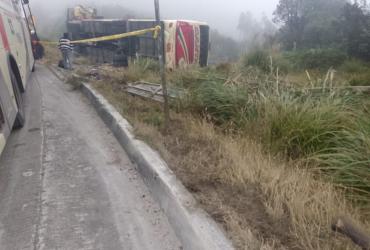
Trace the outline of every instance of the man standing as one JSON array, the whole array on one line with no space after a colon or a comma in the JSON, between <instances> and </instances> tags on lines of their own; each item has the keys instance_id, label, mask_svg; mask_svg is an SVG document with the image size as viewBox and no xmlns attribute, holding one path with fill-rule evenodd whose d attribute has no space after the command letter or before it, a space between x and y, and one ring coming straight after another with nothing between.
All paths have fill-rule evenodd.
<instances>
[{"instance_id":1,"label":"man standing","mask_svg":"<svg viewBox=\"0 0 370 250\"><path fill-rule=\"evenodd\" d=\"M71 70L72 68L72 60L73 44L72 46L70 39L69 41L69 37L68 33L64 33L62 38L59 40L59 44L58 46L61 51L63 58L63 65L65 69Z\"/></svg>"}]
</instances>

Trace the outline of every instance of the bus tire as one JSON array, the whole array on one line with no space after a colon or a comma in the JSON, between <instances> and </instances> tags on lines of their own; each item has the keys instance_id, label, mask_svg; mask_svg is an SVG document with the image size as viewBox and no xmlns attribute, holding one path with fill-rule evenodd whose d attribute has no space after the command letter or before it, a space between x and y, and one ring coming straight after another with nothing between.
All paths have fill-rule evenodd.
<instances>
[{"instance_id":1,"label":"bus tire","mask_svg":"<svg viewBox=\"0 0 370 250\"><path fill-rule=\"evenodd\" d=\"M13 129L19 129L23 127L25 123L25 115L24 108L23 97L21 91L20 91L17 79L13 71L14 70L10 70L10 75L14 93L17 105L18 111L17 116L16 114L16 119L14 124Z\"/></svg>"}]
</instances>

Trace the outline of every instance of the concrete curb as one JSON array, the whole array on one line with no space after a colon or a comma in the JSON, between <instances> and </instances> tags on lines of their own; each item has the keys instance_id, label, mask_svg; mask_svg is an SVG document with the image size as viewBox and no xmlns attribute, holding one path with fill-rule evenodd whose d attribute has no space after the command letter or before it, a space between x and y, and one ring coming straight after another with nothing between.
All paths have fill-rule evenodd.
<instances>
[{"instance_id":1,"label":"concrete curb","mask_svg":"<svg viewBox=\"0 0 370 250\"><path fill-rule=\"evenodd\" d=\"M211 217L198 207L196 201L192 196L180 182L161 157L145 143L135 138L132 127L103 96L98 93L88 84L83 84L81 87L82 93L89 99L104 122L110 129L129 156L131 160L137 164L139 172L143 177L153 196L157 200L167 216L177 236L182 242L184 249L195 250L207 249L214 250L221 249L223 250L234 249L231 243L227 238L222 230Z\"/></svg>"}]
</instances>

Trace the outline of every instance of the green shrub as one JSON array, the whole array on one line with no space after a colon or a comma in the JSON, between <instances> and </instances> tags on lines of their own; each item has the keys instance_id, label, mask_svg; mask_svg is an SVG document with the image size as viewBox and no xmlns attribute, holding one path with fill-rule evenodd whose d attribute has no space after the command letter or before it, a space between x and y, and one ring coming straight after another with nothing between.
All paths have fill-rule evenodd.
<instances>
[{"instance_id":1,"label":"green shrub","mask_svg":"<svg viewBox=\"0 0 370 250\"><path fill-rule=\"evenodd\" d=\"M350 85L353 86L370 86L370 72L365 72L367 73L359 73L352 76L350 80Z\"/></svg>"},{"instance_id":2,"label":"green shrub","mask_svg":"<svg viewBox=\"0 0 370 250\"><path fill-rule=\"evenodd\" d=\"M362 61L357 59L349 59L351 60L346 60L340 68L339 71L346 73L354 74L359 73L363 73L369 71L369 65L368 65Z\"/></svg>"},{"instance_id":3,"label":"green shrub","mask_svg":"<svg viewBox=\"0 0 370 250\"><path fill-rule=\"evenodd\" d=\"M331 67L338 67L342 65L347 58L347 55L343 52L339 50L335 49L309 49L311 50L306 50L294 52L288 52L284 54L284 57L291 62L295 69L299 70L312 69L318 69L323 71L327 71Z\"/></svg>"},{"instance_id":4,"label":"green shrub","mask_svg":"<svg viewBox=\"0 0 370 250\"><path fill-rule=\"evenodd\" d=\"M315 166L329 177L333 182L361 193L365 194L368 199L370 198L370 172L369 168L370 160L370 119L363 119L363 113L357 110L357 104L350 99L343 97L323 97L316 100L310 97L302 99L293 97L286 95L286 96L274 98L266 103L266 111L263 124L267 124L265 133L266 143L274 152L283 153L290 158L295 159L302 159Z\"/></svg>"},{"instance_id":5,"label":"green shrub","mask_svg":"<svg viewBox=\"0 0 370 250\"><path fill-rule=\"evenodd\" d=\"M242 87L228 86L215 82L206 82L194 89L192 103L195 110L209 118L217 125L261 139L266 148L275 153L284 155L290 159L303 161L322 173L335 183L352 190L351 194L360 194L363 199L370 201L370 120L360 107L361 101L356 101L356 97L350 96L330 95L312 96L308 94L297 95L295 91L285 91L278 95L270 90L260 90L259 95L251 94Z\"/></svg>"},{"instance_id":6,"label":"green shrub","mask_svg":"<svg viewBox=\"0 0 370 250\"><path fill-rule=\"evenodd\" d=\"M164 120L163 113L154 111L150 113L142 120L146 123L152 125L156 127L162 127Z\"/></svg>"},{"instance_id":7,"label":"green shrub","mask_svg":"<svg viewBox=\"0 0 370 250\"><path fill-rule=\"evenodd\" d=\"M354 70L361 63L353 61L346 62L347 56L343 51L335 49L311 49L309 50L304 50L293 52L285 52L281 54L277 54L271 55L263 50L256 50L243 56L241 62L243 67L255 67L261 70L262 72L267 73L271 72L271 67L272 65L274 73L278 67L279 71L286 74L290 71L295 70L317 69L325 72L332 67L337 68L344 64L350 70ZM362 64L361 71L364 67ZM270 63L272 58L272 64Z\"/></svg>"},{"instance_id":8,"label":"green shrub","mask_svg":"<svg viewBox=\"0 0 370 250\"><path fill-rule=\"evenodd\" d=\"M293 70L294 70L293 66L290 61L281 54L277 54L272 57L273 61L274 74L276 71L278 67L279 71L279 72L284 73L288 73Z\"/></svg>"},{"instance_id":9,"label":"green shrub","mask_svg":"<svg viewBox=\"0 0 370 250\"><path fill-rule=\"evenodd\" d=\"M290 71L294 69L294 65L293 65L291 60L283 54L270 54L266 51L262 50L257 50L243 56L241 62L243 67L255 67L262 71L264 73L270 73L272 68L274 75L276 72L278 68L280 73L287 73Z\"/></svg>"},{"instance_id":10,"label":"green shrub","mask_svg":"<svg viewBox=\"0 0 370 250\"><path fill-rule=\"evenodd\" d=\"M144 58L140 58L140 59L136 61L136 65L145 72L147 71L158 72L159 72L160 69L159 62L152 59Z\"/></svg>"},{"instance_id":11,"label":"green shrub","mask_svg":"<svg viewBox=\"0 0 370 250\"><path fill-rule=\"evenodd\" d=\"M258 68L264 72L270 72L271 68L271 62L269 54L266 51L262 50L256 50L252 52L243 56L242 60L242 64L244 67L248 67L252 66Z\"/></svg>"},{"instance_id":12,"label":"green shrub","mask_svg":"<svg viewBox=\"0 0 370 250\"><path fill-rule=\"evenodd\" d=\"M212 120L218 125L228 125L232 124L236 127L242 127L246 120L250 115L253 110L253 105L245 89L238 87L229 87L217 82L204 82L194 89L193 98L194 107L199 111L211 117Z\"/></svg>"}]
</instances>

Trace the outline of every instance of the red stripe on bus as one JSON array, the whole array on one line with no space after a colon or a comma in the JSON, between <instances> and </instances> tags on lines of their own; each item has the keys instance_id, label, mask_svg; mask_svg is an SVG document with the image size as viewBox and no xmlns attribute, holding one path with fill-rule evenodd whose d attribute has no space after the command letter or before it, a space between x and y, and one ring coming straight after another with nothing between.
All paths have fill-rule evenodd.
<instances>
[{"instance_id":1,"label":"red stripe on bus","mask_svg":"<svg viewBox=\"0 0 370 250\"><path fill-rule=\"evenodd\" d=\"M10 51L10 47L8 39L5 28L2 15L0 15L0 33L3 43L4 49L9 52Z\"/></svg>"}]
</instances>

